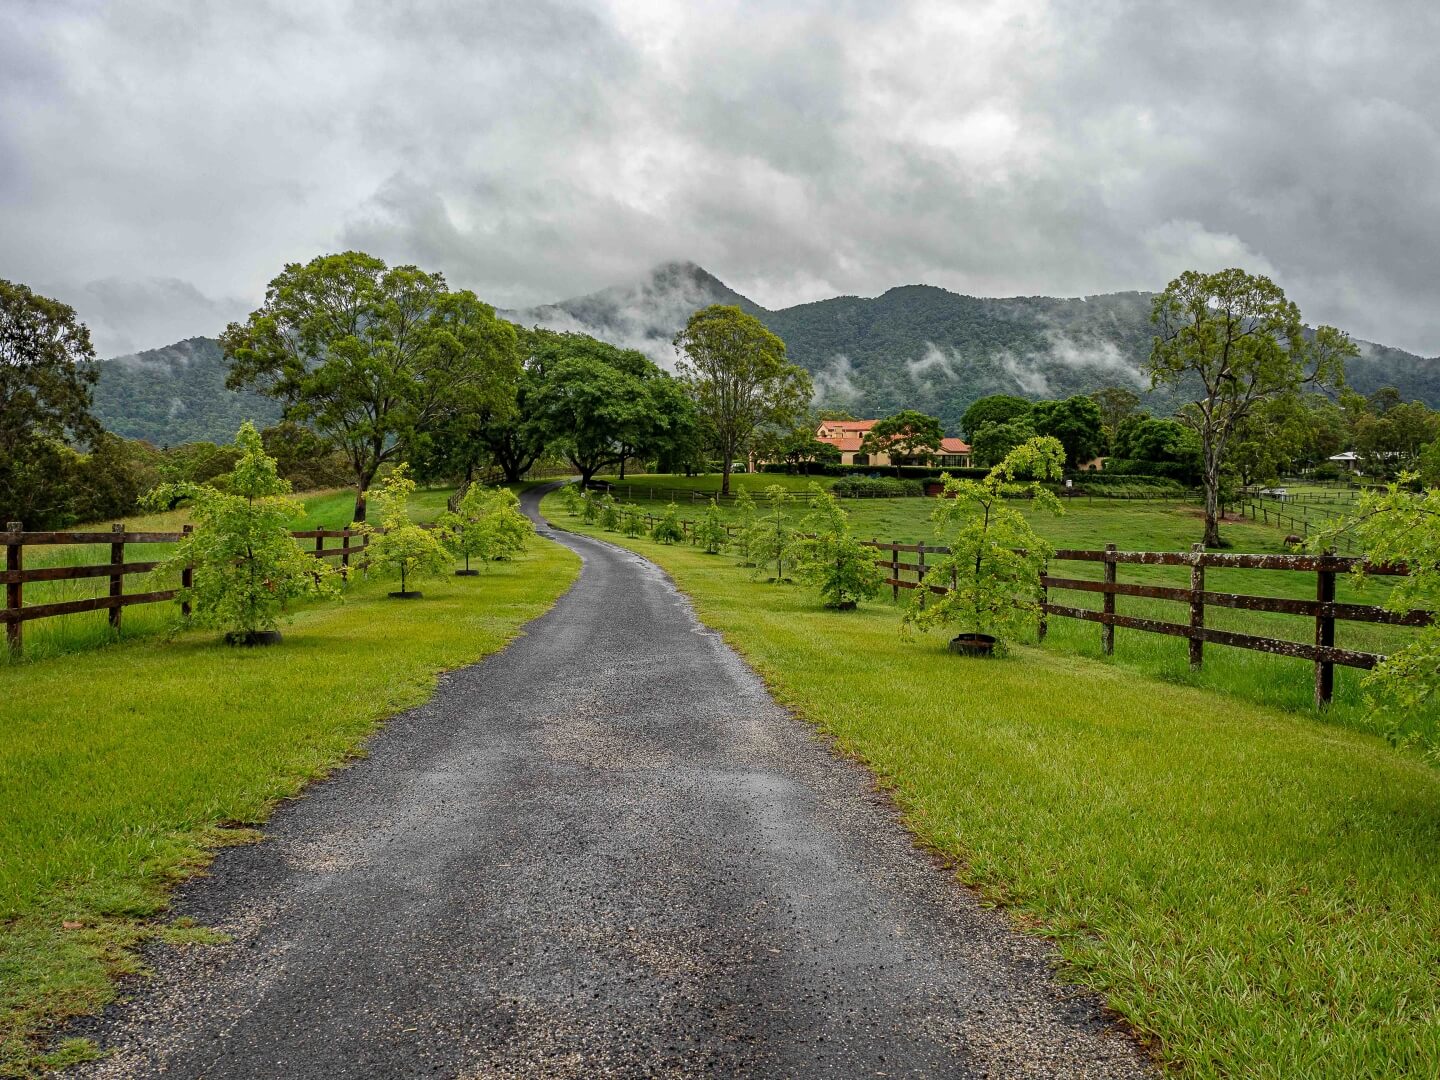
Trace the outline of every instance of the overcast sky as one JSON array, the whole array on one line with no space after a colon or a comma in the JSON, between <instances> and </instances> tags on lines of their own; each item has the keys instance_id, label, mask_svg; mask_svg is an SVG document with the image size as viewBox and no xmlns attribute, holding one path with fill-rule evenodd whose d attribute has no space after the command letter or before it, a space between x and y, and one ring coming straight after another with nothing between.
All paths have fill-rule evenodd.
<instances>
[{"instance_id":1,"label":"overcast sky","mask_svg":"<svg viewBox=\"0 0 1440 1080\"><path fill-rule=\"evenodd\" d=\"M256 305L282 264L349 247L438 270L501 307L548 301L633 279L661 260L692 259L767 307L921 281L979 295L1078 294L1161 287L1179 271L1237 265L1274 276L1311 320L1429 355L1440 353L1440 6L1429 0L1106 3L1102 0L657 2L653 0L393 3L0 0L0 273L74 304L106 356L218 331Z\"/></svg>"}]
</instances>

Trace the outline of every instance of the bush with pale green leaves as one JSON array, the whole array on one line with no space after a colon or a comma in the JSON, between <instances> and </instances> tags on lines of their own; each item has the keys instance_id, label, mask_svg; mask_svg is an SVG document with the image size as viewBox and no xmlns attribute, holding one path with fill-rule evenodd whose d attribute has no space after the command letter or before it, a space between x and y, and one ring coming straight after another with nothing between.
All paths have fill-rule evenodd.
<instances>
[{"instance_id":1,"label":"bush with pale green leaves","mask_svg":"<svg viewBox=\"0 0 1440 1080\"><path fill-rule=\"evenodd\" d=\"M573 517L580 517L584 512L585 503L583 491L575 483L567 483L560 490L560 496L568 513Z\"/></svg>"},{"instance_id":2,"label":"bush with pale green leaves","mask_svg":"<svg viewBox=\"0 0 1440 1080\"><path fill-rule=\"evenodd\" d=\"M838 609L856 606L860 600L872 598L880 592L885 578L877 564L875 550L862 544L850 531L847 514L832 495L816 483L810 483L811 509L800 522L800 535L792 545L791 554L796 579L817 589L825 607Z\"/></svg>"},{"instance_id":3,"label":"bush with pale green leaves","mask_svg":"<svg viewBox=\"0 0 1440 1080\"><path fill-rule=\"evenodd\" d=\"M1053 436L1032 438L1011 450L981 481L945 476L942 497L932 516L939 541L950 551L933 562L923 582L949 591L933 595L927 587L914 590L903 620L906 627L958 626L962 632L995 636L997 649L1003 649L1006 638L1016 636L1035 618L1040 598L1040 573L1054 548L1034 530L1026 516L1007 501L1024 495L1032 508L1062 515L1060 500L1041 483L1063 476L1064 448Z\"/></svg>"},{"instance_id":4,"label":"bush with pale green leaves","mask_svg":"<svg viewBox=\"0 0 1440 1080\"><path fill-rule=\"evenodd\" d=\"M408 475L408 466L400 463L372 494L372 500L377 509L380 525L378 529L362 522L353 524L352 528L367 535L366 564L369 572L381 577L399 577L400 583L399 597L413 596L407 587L414 579L438 576L450 567L451 557L439 530L427 530L412 521L409 515L408 501L416 486Z\"/></svg>"},{"instance_id":5,"label":"bush with pale green leaves","mask_svg":"<svg viewBox=\"0 0 1440 1080\"><path fill-rule=\"evenodd\" d=\"M1394 582L1382 606L1398 614L1417 609L1440 612L1440 490L1432 488L1417 492L1408 490L1415 482L1415 474L1405 473L1381 490L1365 491L1347 519L1309 541L1314 550L1325 550L1340 533L1349 533L1359 544L1371 564L1403 564L1410 570L1407 576L1389 579ZM1365 684L1375 703L1387 716L1387 728L1393 743L1427 743L1430 757L1440 759L1440 727L1436 707L1440 700L1440 622L1417 628L1409 643L1387 656L1367 677ZM1362 566L1355 571L1356 581L1365 582Z\"/></svg>"},{"instance_id":6,"label":"bush with pale green leaves","mask_svg":"<svg viewBox=\"0 0 1440 1080\"><path fill-rule=\"evenodd\" d=\"M627 503L621 509L621 528L627 537L636 538L644 532L644 525L640 507L633 503Z\"/></svg>"},{"instance_id":7,"label":"bush with pale green leaves","mask_svg":"<svg viewBox=\"0 0 1440 1080\"><path fill-rule=\"evenodd\" d=\"M455 511L442 514L436 521L442 540L457 554L463 556L466 571L470 570L470 558L477 558L483 563L512 557L525 549L533 532L533 526L520 510L518 499L508 488L490 488L473 483L466 491Z\"/></svg>"},{"instance_id":8,"label":"bush with pale green leaves","mask_svg":"<svg viewBox=\"0 0 1440 1080\"><path fill-rule=\"evenodd\" d=\"M193 568L193 585L180 596L191 605L190 621L197 626L221 628L232 643L253 640L257 634L275 630L290 601L309 596L333 597L338 594L332 568L300 549L289 533L305 508L290 496L291 484L278 476L276 461L265 453L260 436L248 420L240 429L234 442L241 455L229 476L228 490L187 481L159 485L144 498L147 507L166 510L180 500L189 500L194 527L155 573L171 575L188 566Z\"/></svg>"}]
</instances>

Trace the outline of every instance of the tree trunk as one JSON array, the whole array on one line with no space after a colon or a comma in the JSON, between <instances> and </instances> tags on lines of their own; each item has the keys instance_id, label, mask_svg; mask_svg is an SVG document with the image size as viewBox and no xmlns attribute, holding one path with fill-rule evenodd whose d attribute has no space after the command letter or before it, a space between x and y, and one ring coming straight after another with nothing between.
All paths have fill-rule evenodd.
<instances>
[{"instance_id":1,"label":"tree trunk","mask_svg":"<svg viewBox=\"0 0 1440 1080\"><path fill-rule=\"evenodd\" d=\"M367 505L366 496L366 488L357 486L352 522L364 522L366 519Z\"/></svg>"},{"instance_id":2,"label":"tree trunk","mask_svg":"<svg viewBox=\"0 0 1440 1080\"><path fill-rule=\"evenodd\" d=\"M624 480L625 476L626 456L622 453L619 463L618 476L618 480Z\"/></svg>"},{"instance_id":3,"label":"tree trunk","mask_svg":"<svg viewBox=\"0 0 1440 1080\"><path fill-rule=\"evenodd\" d=\"M1204 477L1205 499L1205 524L1203 545L1208 548L1220 547L1222 543L1219 526L1219 474L1218 461L1206 461Z\"/></svg>"}]
</instances>

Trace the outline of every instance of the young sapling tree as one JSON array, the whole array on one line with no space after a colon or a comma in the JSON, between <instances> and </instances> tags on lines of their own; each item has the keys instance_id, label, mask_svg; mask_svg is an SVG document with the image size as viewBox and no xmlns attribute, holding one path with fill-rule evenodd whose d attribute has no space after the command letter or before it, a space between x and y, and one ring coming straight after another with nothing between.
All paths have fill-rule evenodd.
<instances>
[{"instance_id":1,"label":"young sapling tree","mask_svg":"<svg viewBox=\"0 0 1440 1080\"><path fill-rule=\"evenodd\" d=\"M370 537L366 552L368 568L380 576L399 576L401 590L390 593L391 598L418 599L422 594L407 588L412 579L437 576L450 565L450 555L439 531L426 530L410 519L407 501L417 485L408 477L408 465L400 463L375 491L373 500L379 512L380 526L378 530L360 522L355 526Z\"/></svg>"},{"instance_id":2,"label":"young sapling tree","mask_svg":"<svg viewBox=\"0 0 1440 1080\"><path fill-rule=\"evenodd\" d=\"M694 539L697 544L702 546L706 554L720 554L729 544L729 535L722 520L715 498L711 498L694 530Z\"/></svg>"},{"instance_id":3,"label":"young sapling tree","mask_svg":"<svg viewBox=\"0 0 1440 1080\"><path fill-rule=\"evenodd\" d=\"M479 572L471 568L470 560L473 556L484 562L505 558L525 547L533 528L518 508L518 498L507 488L489 488L473 483L467 490L456 510L442 514L437 520L442 539L450 549L464 558L464 568L456 571L456 576L474 576Z\"/></svg>"},{"instance_id":4,"label":"young sapling tree","mask_svg":"<svg viewBox=\"0 0 1440 1080\"><path fill-rule=\"evenodd\" d=\"M938 537L949 552L932 565L920 588L915 590L902 621L906 628L957 625L963 632L950 643L954 651L988 653L992 647L1003 652L1007 638L1019 633L1039 608L1041 570L1054 549L1006 499L1028 497L1035 508L1061 515L1063 508L1055 495L1040 483L1062 477L1065 455L1063 445L1052 436L1036 437L1014 448L979 481L945 476L941 502L932 515ZM930 585L948 590L942 594L932 594Z\"/></svg>"},{"instance_id":5,"label":"young sapling tree","mask_svg":"<svg viewBox=\"0 0 1440 1080\"><path fill-rule=\"evenodd\" d=\"M582 520L586 525L594 524L598 518L599 508L599 501L593 492L587 489L580 492Z\"/></svg>"},{"instance_id":6,"label":"young sapling tree","mask_svg":"<svg viewBox=\"0 0 1440 1080\"><path fill-rule=\"evenodd\" d=\"M754 501L747 489L742 486L737 493L735 504L736 531L735 536L737 547L741 556L740 566L745 567L754 567L752 548L758 517L758 512Z\"/></svg>"},{"instance_id":7,"label":"young sapling tree","mask_svg":"<svg viewBox=\"0 0 1440 1080\"><path fill-rule=\"evenodd\" d=\"M242 425L234 442L241 455L228 478L227 491L189 481L161 484L144 497L147 507L166 510L182 499L190 500L195 526L155 572L168 574L193 567L193 585L181 594L190 605L192 624L224 630L228 644L265 644L279 641L278 623L290 601L303 596L333 596L338 593L332 568L299 549L289 532L294 522L305 514L302 504L289 497L291 484L278 476L275 460L265 453L260 435L249 421Z\"/></svg>"},{"instance_id":8,"label":"young sapling tree","mask_svg":"<svg viewBox=\"0 0 1440 1080\"><path fill-rule=\"evenodd\" d=\"M644 532L644 526L640 509L635 503L626 503L621 510L621 528L627 537L636 538Z\"/></svg>"},{"instance_id":9,"label":"young sapling tree","mask_svg":"<svg viewBox=\"0 0 1440 1080\"><path fill-rule=\"evenodd\" d=\"M559 491L566 510L571 517L580 517L584 511L584 494L577 484L567 483Z\"/></svg>"},{"instance_id":10,"label":"young sapling tree","mask_svg":"<svg viewBox=\"0 0 1440 1080\"><path fill-rule=\"evenodd\" d=\"M874 550L863 545L850 531L847 514L832 495L818 484L810 483L811 510L800 522L801 535L791 547L795 578L819 590L824 607L842 610L855 608L860 600L874 597L881 589L885 577L877 565Z\"/></svg>"},{"instance_id":11,"label":"young sapling tree","mask_svg":"<svg viewBox=\"0 0 1440 1080\"><path fill-rule=\"evenodd\" d=\"M757 569L773 563L775 568L774 582L786 582L785 570L794 536L787 514L789 495L782 485L769 485L766 490L768 510L764 517L758 519L753 529L749 553Z\"/></svg>"},{"instance_id":12,"label":"young sapling tree","mask_svg":"<svg viewBox=\"0 0 1440 1080\"><path fill-rule=\"evenodd\" d=\"M670 545L684 540L684 531L676 504L671 502L660 519L655 524L651 532L652 538L666 545Z\"/></svg>"},{"instance_id":13,"label":"young sapling tree","mask_svg":"<svg viewBox=\"0 0 1440 1080\"><path fill-rule=\"evenodd\" d=\"M598 514L598 521L602 529L612 532L620 530L620 514L615 498L607 492L599 499Z\"/></svg>"}]
</instances>

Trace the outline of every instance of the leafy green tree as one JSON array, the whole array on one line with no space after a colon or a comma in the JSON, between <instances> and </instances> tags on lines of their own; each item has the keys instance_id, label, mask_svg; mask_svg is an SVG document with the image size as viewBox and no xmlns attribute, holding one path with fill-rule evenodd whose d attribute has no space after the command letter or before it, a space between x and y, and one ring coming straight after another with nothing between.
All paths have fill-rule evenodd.
<instances>
[{"instance_id":1,"label":"leafy green tree","mask_svg":"<svg viewBox=\"0 0 1440 1080\"><path fill-rule=\"evenodd\" d=\"M789 426L806 408L813 388L807 371L786 361L784 343L760 322L737 307L713 305L692 314L686 326L674 340L681 357L679 372L696 401L699 414L713 435L721 457L722 495L730 494L730 477L734 460L762 425Z\"/></svg>"},{"instance_id":2,"label":"leafy green tree","mask_svg":"<svg viewBox=\"0 0 1440 1080\"><path fill-rule=\"evenodd\" d=\"M1354 445L1361 458L1362 469L1367 475L1388 477L1416 470L1423 447L1440 436L1440 416L1420 401L1390 405L1381 415L1366 415L1355 424Z\"/></svg>"},{"instance_id":3,"label":"leafy green tree","mask_svg":"<svg viewBox=\"0 0 1440 1080\"><path fill-rule=\"evenodd\" d=\"M581 512L584 523L588 525L596 522L599 512L599 501L594 492L587 489L581 491Z\"/></svg>"},{"instance_id":4,"label":"leafy green tree","mask_svg":"<svg viewBox=\"0 0 1440 1080\"><path fill-rule=\"evenodd\" d=\"M1157 331L1148 365L1153 387L1199 383L1201 395L1183 410L1180 418L1199 435L1202 449L1202 482L1205 492L1205 546L1222 545L1219 524L1222 467L1234 432L1262 401L1298 392L1304 385L1329 386L1343 382L1345 360L1358 352L1347 336L1333 327L1321 326L1307 338L1298 309L1270 279L1231 268L1211 275L1187 270L1154 299L1152 317Z\"/></svg>"},{"instance_id":5,"label":"leafy green tree","mask_svg":"<svg viewBox=\"0 0 1440 1080\"><path fill-rule=\"evenodd\" d=\"M345 452L356 488L355 521L366 519L366 493L382 465L407 453L457 417L510 408L514 398L518 363L514 328L468 291L449 291L442 275L411 266L387 267L383 261L361 253L349 252L288 265L268 286L265 303L242 323L231 323L220 339L232 369L226 384L232 388L253 387L284 402L286 418L307 422Z\"/></svg>"},{"instance_id":6,"label":"leafy green tree","mask_svg":"<svg viewBox=\"0 0 1440 1080\"><path fill-rule=\"evenodd\" d=\"M91 414L92 388L98 376L88 330L69 306L37 294L24 285L0 280L0 523L16 519L38 530L72 521L69 503L74 492L70 484L72 459L65 454L68 443L89 444L100 435L101 427Z\"/></svg>"},{"instance_id":7,"label":"leafy green tree","mask_svg":"<svg viewBox=\"0 0 1440 1080\"><path fill-rule=\"evenodd\" d=\"M721 516L716 500L710 499L694 529L694 541L703 547L706 554L718 554L724 551L729 544L729 535Z\"/></svg>"},{"instance_id":8,"label":"leafy green tree","mask_svg":"<svg viewBox=\"0 0 1440 1080\"><path fill-rule=\"evenodd\" d=\"M528 401L534 410L535 423L547 444L559 451L580 474L584 486L602 469L620 464L626 457L668 444L676 423L685 421L670 414L675 408L689 409L676 403L678 387L663 384L671 379L639 351L622 349L580 334L564 334L555 344L544 379L533 391Z\"/></svg>"},{"instance_id":9,"label":"leafy green tree","mask_svg":"<svg viewBox=\"0 0 1440 1080\"><path fill-rule=\"evenodd\" d=\"M490 488L473 484L466 490L455 511L448 511L437 518L437 526L446 545L464 558L464 569L456 574L471 575L470 558L476 557L485 562L508 558L524 550L533 531L530 521L520 512L518 499L508 488Z\"/></svg>"},{"instance_id":10,"label":"leafy green tree","mask_svg":"<svg viewBox=\"0 0 1440 1080\"><path fill-rule=\"evenodd\" d=\"M887 453L895 467L896 475L901 475L900 458L918 459L922 463L928 463L941 446L945 434L939 419L909 408L877 421L861 440L861 451L868 454Z\"/></svg>"},{"instance_id":11,"label":"leafy green tree","mask_svg":"<svg viewBox=\"0 0 1440 1080\"><path fill-rule=\"evenodd\" d=\"M767 512L757 520L751 531L748 555L757 568L773 563L775 567L774 582L785 582L785 566L789 558L794 532L788 517L789 493L782 485L773 484L766 487Z\"/></svg>"},{"instance_id":12,"label":"leafy green tree","mask_svg":"<svg viewBox=\"0 0 1440 1080\"><path fill-rule=\"evenodd\" d=\"M1198 436L1188 427L1173 419L1158 419L1140 414L1122 422L1115 442L1115 460L1107 465L1107 470L1136 472L1168 477L1187 484L1198 483L1201 470L1201 449Z\"/></svg>"},{"instance_id":13,"label":"leafy green tree","mask_svg":"<svg viewBox=\"0 0 1440 1080\"><path fill-rule=\"evenodd\" d=\"M348 461L329 440L307 427L294 421L283 421L262 430L261 436L267 453L276 459L280 476L291 481L295 490L304 491L343 486L350 481L351 475Z\"/></svg>"},{"instance_id":14,"label":"leafy green tree","mask_svg":"<svg viewBox=\"0 0 1440 1080\"><path fill-rule=\"evenodd\" d=\"M840 609L854 607L863 599L872 598L879 593L885 578L877 565L874 549L863 545L851 532L846 513L835 498L818 484L812 482L809 486L811 508L800 524L801 535L792 546L793 573L798 580L817 589L825 607Z\"/></svg>"},{"instance_id":15,"label":"leafy green tree","mask_svg":"<svg viewBox=\"0 0 1440 1080\"><path fill-rule=\"evenodd\" d=\"M1032 407L1030 418L1037 435L1055 437L1065 449L1067 468L1073 469L1099 456L1105 447L1101 408L1091 397L1077 395L1063 400L1037 402Z\"/></svg>"},{"instance_id":16,"label":"leafy green tree","mask_svg":"<svg viewBox=\"0 0 1440 1080\"><path fill-rule=\"evenodd\" d=\"M93 438L89 453L75 458L69 469L68 485L71 489L69 512L74 519L85 522L119 518L135 511L143 495L163 480L160 465L163 454L143 442L121 438L107 432Z\"/></svg>"},{"instance_id":17,"label":"leafy green tree","mask_svg":"<svg viewBox=\"0 0 1440 1080\"><path fill-rule=\"evenodd\" d=\"M1040 481L1061 479L1066 451L1055 437L1037 437L1015 448L981 480L946 478L942 497L932 516L938 537L949 552L932 565L922 584L949 590L934 596L927 587L914 590L903 624L922 628L955 625L972 633L994 636L1002 649L1007 638L1019 634L1037 611L1040 595L1040 573L1054 548L1034 530L1025 514L1006 501L1023 495L1032 507L1057 514L1064 513L1060 502Z\"/></svg>"},{"instance_id":18,"label":"leafy green tree","mask_svg":"<svg viewBox=\"0 0 1440 1080\"><path fill-rule=\"evenodd\" d=\"M1126 387L1106 386L1089 394L1100 409L1105 444L1110 453L1115 453L1114 442L1122 422L1139 412L1140 396Z\"/></svg>"},{"instance_id":19,"label":"leafy green tree","mask_svg":"<svg viewBox=\"0 0 1440 1080\"><path fill-rule=\"evenodd\" d=\"M983 424L972 440L972 458L978 466L984 467L998 464L1015 448L1036 437L1036 432L1027 414L1004 422L991 422Z\"/></svg>"},{"instance_id":20,"label":"leafy green tree","mask_svg":"<svg viewBox=\"0 0 1440 1080\"><path fill-rule=\"evenodd\" d=\"M661 518L654 525L651 531L652 538L666 545L671 545L684 540L684 531L677 505L671 501Z\"/></svg>"},{"instance_id":21,"label":"leafy green tree","mask_svg":"<svg viewBox=\"0 0 1440 1080\"><path fill-rule=\"evenodd\" d=\"M598 522L602 529L612 532L620 530L620 513L615 499L611 494L605 493L599 501L598 514Z\"/></svg>"},{"instance_id":22,"label":"leafy green tree","mask_svg":"<svg viewBox=\"0 0 1440 1080\"><path fill-rule=\"evenodd\" d=\"M626 503L621 509L621 528L627 537L636 538L644 532L644 526L640 509L635 503Z\"/></svg>"},{"instance_id":23,"label":"leafy green tree","mask_svg":"<svg viewBox=\"0 0 1440 1080\"><path fill-rule=\"evenodd\" d=\"M585 491L575 483L566 483L560 490L561 499L571 517L579 517L584 513L585 505Z\"/></svg>"},{"instance_id":24,"label":"leafy green tree","mask_svg":"<svg viewBox=\"0 0 1440 1080\"><path fill-rule=\"evenodd\" d=\"M758 521L758 512L754 501L748 490L742 486L737 494L734 508L736 525L735 540L737 548L741 556L741 566L754 566L754 559L752 553Z\"/></svg>"},{"instance_id":25,"label":"leafy green tree","mask_svg":"<svg viewBox=\"0 0 1440 1080\"><path fill-rule=\"evenodd\" d=\"M1010 421L1030 416L1031 404L1028 400L1011 395L997 394L979 398L971 404L962 416L961 425L966 437L972 444L985 424L1004 424Z\"/></svg>"},{"instance_id":26,"label":"leafy green tree","mask_svg":"<svg viewBox=\"0 0 1440 1080\"><path fill-rule=\"evenodd\" d=\"M1414 610L1440 611L1440 489L1411 490L1415 475L1406 472L1381 491L1363 492L1352 516L1310 540L1314 550L1326 550L1340 533L1349 533L1357 540L1370 564L1404 564L1409 570L1408 576L1396 578L1382 605L1397 614ZM1402 742L1424 731L1434 740L1434 704L1440 700L1440 621L1414 630L1407 644L1392 653L1370 673L1364 683L1388 717L1391 738ZM1432 744L1428 753L1440 759L1440 747ZM1355 575L1362 585L1366 579L1362 568Z\"/></svg>"},{"instance_id":27,"label":"leafy green tree","mask_svg":"<svg viewBox=\"0 0 1440 1080\"><path fill-rule=\"evenodd\" d=\"M366 566L379 577L399 576L400 590L390 596L401 598L418 598L421 593L409 591L407 587L411 579L437 576L451 564L441 532L424 529L410 519L408 503L416 485L408 475L408 466L401 462L382 480L374 495L381 524L379 529L357 522L357 529L370 537L366 550Z\"/></svg>"},{"instance_id":28,"label":"leafy green tree","mask_svg":"<svg viewBox=\"0 0 1440 1080\"><path fill-rule=\"evenodd\" d=\"M333 596L337 593L332 568L299 549L289 532L294 522L305 515L303 505L289 497L291 484L278 476L276 462L264 452L262 440L251 423L244 423L235 438L240 457L230 475L229 492L189 480L158 485L144 498L147 505L161 510L184 498L190 501L194 527L155 573L170 575L193 566L193 585L181 595L191 606L191 621L196 625L223 629L230 644L250 644L262 641L275 629L289 602L301 596Z\"/></svg>"}]
</instances>

